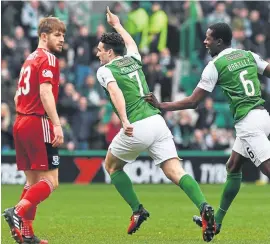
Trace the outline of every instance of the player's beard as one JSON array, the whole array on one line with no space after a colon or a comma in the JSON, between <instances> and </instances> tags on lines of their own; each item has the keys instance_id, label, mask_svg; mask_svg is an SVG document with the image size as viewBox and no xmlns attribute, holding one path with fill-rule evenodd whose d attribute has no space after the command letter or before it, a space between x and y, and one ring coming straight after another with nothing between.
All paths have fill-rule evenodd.
<instances>
[{"instance_id":1,"label":"player's beard","mask_svg":"<svg viewBox=\"0 0 270 244\"><path fill-rule=\"evenodd\" d=\"M48 38L47 48L48 48L50 52L55 53L59 53L63 50L62 49L60 50L58 49L55 43L56 42L50 39L52 38Z\"/></svg>"}]
</instances>

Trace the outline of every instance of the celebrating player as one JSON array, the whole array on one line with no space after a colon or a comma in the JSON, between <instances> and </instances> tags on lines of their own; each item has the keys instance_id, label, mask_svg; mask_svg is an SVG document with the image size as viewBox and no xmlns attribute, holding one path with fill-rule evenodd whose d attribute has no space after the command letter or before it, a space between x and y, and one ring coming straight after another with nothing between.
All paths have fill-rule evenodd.
<instances>
[{"instance_id":1,"label":"celebrating player","mask_svg":"<svg viewBox=\"0 0 270 244\"><path fill-rule=\"evenodd\" d=\"M53 53L61 52L63 47L66 28L64 24L58 18L50 17L41 19L38 29L39 41L38 48L28 56L21 69L15 100L17 115L13 130L16 153L16 159L18 170L23 170L26 176L26 184L18 204L14 207L5 210L3 214L11 230L12 236L17 243L46 244L47 240L40 240L34 234L32 223L35 217L37 205L49 197L49 195L58 187L58 169L60 161L57 147L63 143L63 134L56 108L56 104L58 95L59 79L60 74L58 60Z\"/></svg>"},{"instance_id":2,"label":"celebrating player","mask_svg":"<svg viewBox=\"0 0 270 244\"><path fill-rule=\"evenodd\" d=\"M114 109L121 121L123 127L113 140L109 148L105 161L106 169L110 175L112 183L123 198L130 206L133 212L127 232L130 234L134 233L149 216L148 212L139 201L135 193L130 178L123 170L124 164L133 162L139 155L143 151L147 151L154 161L163 171L168 178L182 189L199 209L201 213L203 221L203 237L205 241L209 241L213 238L215 229L214 216L214 211L212 207L207 204L198 184L192 177L185 172L181 166L173 140L172 135L164 120L160 114L160 110L155 108L144 100L144 95L150 92L142 69L141 57L135 42L126 30L121 25L118 17L110 12L109 8L107 8L107 21L118 33L105 33L101 38L98 48L97 55L102 66L97 70L97 78L105 90L111 102ZM128 53L124 56L125 46Z\"/></svg>"},{"instance_id":3,"label":"celebrating player","mask_svg":"<svg viewBox=\"0 0 270 244\"><path fill-rule=\"evenodd\" d=\"M210 54L213 58L205 68L202 74L201 79L192 95L180 101L163 103L159 103L152 93L148 94L145 99L157 108L168 111L180 110L194 108L214 89L215 85L219 85L223 90L229 101L231 111L235 120L236 138L231 155L227 163L227 180L225 184L221 199L220 206L215 216L217 226L216 231L216 235L220 232L223 219L230 205L237 194L240 188L242 176L242 166L248 157L261 171L264 174L270 178L270 143L267 137L270 133L270 118L269 114L263 107L265 101L261 98L260 82L258 78L258 73L265 76L270 77L270 64L262 59L256 54L252 52L231 48L232 32L229 26L224 23L216 23L208 28L204 43ZM201 226L202 222L200 217L194 215L194 221Z\"/></svg>"}]
</instances>

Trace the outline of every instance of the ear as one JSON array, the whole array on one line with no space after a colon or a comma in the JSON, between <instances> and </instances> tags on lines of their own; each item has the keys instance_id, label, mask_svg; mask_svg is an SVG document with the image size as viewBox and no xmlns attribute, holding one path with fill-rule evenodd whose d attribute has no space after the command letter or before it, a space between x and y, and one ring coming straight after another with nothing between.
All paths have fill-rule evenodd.
<instances>
[{"instance_id":1,"label":"ear","mask_svg":"<svg viewBox=\"0 0 270 244\"><path fill-rule=\"evenodd\" d=\"M217 46L219 46L223 44L223 40L219 38L217 41Z\"/></svg>"},{"instance_id":2,"label":"ear","mask_svg":"<svg viewBox=\"0 0 270 244\"><path fill-rule=\"evenodd\" d=\"M47 34L45 33L41 33L40 39L43 41L47 39Z\"/></svg>"},{"instance_id":3,"label":"ear","mask_svg":"<svg viewBox=\"0 0 270 244\"><path fill-rule=\"evenodd\" d=\"M111 49L108 50L109 56L113 55L113 50Z\"/></svg>"}]
</instances>

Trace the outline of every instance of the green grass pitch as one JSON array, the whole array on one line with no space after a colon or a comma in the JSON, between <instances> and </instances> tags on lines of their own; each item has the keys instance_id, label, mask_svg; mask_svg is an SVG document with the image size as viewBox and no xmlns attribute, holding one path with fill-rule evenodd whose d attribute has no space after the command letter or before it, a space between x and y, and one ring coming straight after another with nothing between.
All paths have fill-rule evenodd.
<instances>
[{"instance_id":1,"label":"green grass pitch","mask_svg":"<svg viewBox=\"0 0 270 244\"><path fill-rule=\"evenodd\" d=\"M151 215L148 221L143 224L138 232L130 236L126 233L131 213L129 206L123 201L112 185L93 184L89 185L78 185L62 184L52 195L48 200L40 204L34 226L36 234L40 237L48 239L50 244L97 244L101 243L108 244L122 244L126 243L139 244L168 244L172 243L195 244L203 243L200 229L192 221L192 216L199 213L194 205L180 189L173 185L134 185L140 200ZM222 231L211 243L222 244L270 244L270 185L260 186L244 184L225 219ZM2 210L15 204L21 192L22 186L2 185ZM202 189L210 203L217 209L220 196L222 185L202 185ZM10 237L7 225L2 216L1 243L6 244L14 243Z\"/></svg>"}]
</instances>

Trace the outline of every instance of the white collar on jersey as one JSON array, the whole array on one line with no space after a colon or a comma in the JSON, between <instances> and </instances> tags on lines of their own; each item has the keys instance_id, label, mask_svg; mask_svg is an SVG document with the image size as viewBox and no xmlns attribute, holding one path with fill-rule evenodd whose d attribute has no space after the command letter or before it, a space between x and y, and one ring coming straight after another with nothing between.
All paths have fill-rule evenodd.
<instances>
[{"instance_id":1,"label":"white collar on jersey","mask_svg":"<svg viewBox=\"0 0 270 244\"><path fill-rule=\"evenodd\" d=\"M235 49L230 47L228 48L227 48L222 51L216 56L213 58L213 62L214 61L219 58L227 54L232 53L230 52L237 50Z\"/></svg>"},{"instance_id":2,"label":"white collar on jersey","mask_svg":"<svg viewBox=\"0 0 270 244\"><path fill-rule=\"evenodd\" d=\"M108 63L105 65L111 64L113 61L123 58L123 56L118 56L113 59Z\"/></svg>"}]
</instances>

